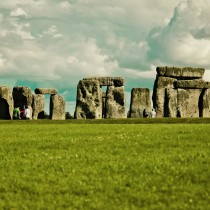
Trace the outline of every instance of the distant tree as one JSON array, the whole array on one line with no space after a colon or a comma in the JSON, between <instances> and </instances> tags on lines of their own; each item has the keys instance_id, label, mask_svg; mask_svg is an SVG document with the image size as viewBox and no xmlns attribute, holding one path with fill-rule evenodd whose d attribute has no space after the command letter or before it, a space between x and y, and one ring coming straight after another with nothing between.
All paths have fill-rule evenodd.
<instances>
[{"instance_id":1,"label":"distant tree","mask_svg":"<svg viewBox=\"0 0 210 210\"><path fill-rule=\"evenodd\" d=\"M68 112L66 112L65 117L65 119L74 119L73 115L72 117L71 114Z\"/></svg>"}]
</instances>

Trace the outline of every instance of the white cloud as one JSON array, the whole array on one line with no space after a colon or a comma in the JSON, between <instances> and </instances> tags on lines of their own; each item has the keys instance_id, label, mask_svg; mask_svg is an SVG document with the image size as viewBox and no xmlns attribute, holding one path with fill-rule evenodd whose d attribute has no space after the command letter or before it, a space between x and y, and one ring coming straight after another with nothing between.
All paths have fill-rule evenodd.
<instances>
[{"instance_id":1,"label":"white cloud","mask_svg":"<svg viewBox=\"0 0 210 210\"><path fill-rule=\"evenodd\" d=\"M55 38L61 38L63 35L59 33L59 32L56 25L54 25L50 26L46 31L44 31L42 35L39 36L42 37L46 35L48 35Z\"/></svg>"},{"instance_id":2,"label":"white cloud","mask_svg":"<svg viewBox=\"0 0 210 210\"><path fill-rule=\"evenodd\" d=\"M163 63L173 64L171 65L193 66L195 67L200 66L206 68L210 68L210 40L209 36L210 32L210 23L209 25L210 13L209 15L210 4L208 0L194 1L196 0L189 0L180 3L178 7L175 10L174 15L170 21L169 24L162 28L156 29L152 31L148 39L150 49L149 53L150 59L158 60Z\"/></svg>"},{"instance_id":3,"label":"white cloud","mask_svg":"<svg viewBox=\"0 0 210 210\"><path fill-rule=\"evenodd\" d=\"M71 3L70 5L69 1L63 1L60 3L60 7L65 10L67 10L71 9Z\"/></svg>"},{"instance_id":4,"label":"white cloud","mask_svg":"<svg viewBox=\"0 0 210 210\"><path fill-rule=\"evenodd\" d=\"M210 81L210 69L206 69L205 72L204 77L203 77L205 81Z\"/></svg>"},{"instance_id":5,"label":"white cloud","mask_svg":"<svg viewBox=\"0 0 210 210\"><path fill-rule=\"evenodd\" d=\"M0 55L0 67L4 67L5 65L6 59L2 57L4 56L1 54Z\"/></svg>"},{"instance_id":6,"label":"white cloud","mask_svg":"<svg viewBox=\"0 0 210 210\"><path fill-rule=\"evenodd\" d=\"M143 71L141 71L130 69L124 69L124 70L128 77L129 76L131 78L146 78L155 79L156 75L156 68L155 66L151 66L151 69Z\"/></svg>"},{"instance_id":7,"label":"white cloud","mask_svg":"<svg viewBox=\"0 0 210 210\"><path fill-rule=\"evenodd\" d=\"M107 76L111 74L117 69L118 69L118 65L116 61L112 61L109 57L108 55L104 54L93 39L92 39L85 41L86 40L81 40L69 47L73 48L73 51L69 57L68 55L67 62L69 66L68 68L74 69L75 71L76 72L80 72L80 74L82 73L85 77L89 75L90 76Z\"/></svg>"},{"instance_id":8,"label":"white cloud","mask_svg":"<svg viewBox=\"0 0 210 210\"><path fill-rule=\"evenodd\" d=\"M22 16L27 17L29 16L26 11L25 11L21 8L18 8L14 9L12 12L11 10L10 16L13 17L18 17Z\"/></svg>"},{"instance_id":9,"label":"white cloud","mask_svg":"<svg viewBox=\"0 0 210 210\"><path fill-rule=\"evenodd\" d=\"M19 80L29 80L37 85L66 89L75 88L80 79L90 76L123 76L130 87L134 85L133 81L145 87L150 78L149 89L156 74L155 67L159 65L201 66L210 70L210 26L209 22L210 16L210 0L196 0L172 0L168 1L162 0L157 1L151 0L108 0L104 1L92 0L80 0L76 1L62 0L12 0L12 1L0 1L0 77ZM208 72L205 77L209 78Z\"/></svg>"},{"instance_id":10,"label":"white cloud","mask_svg":"<svg viewBox=\"0 0 210 210\"><path fill-rule=\"evenodd\" d=\"M35 38L31 35L30 28L30 24L28 23L20 24L16 22L12 22L11 24L13 25L15 29L10 31L12 33L14 33L21 37L23 39L33 39Z\"/></svg>"}]
</instances>

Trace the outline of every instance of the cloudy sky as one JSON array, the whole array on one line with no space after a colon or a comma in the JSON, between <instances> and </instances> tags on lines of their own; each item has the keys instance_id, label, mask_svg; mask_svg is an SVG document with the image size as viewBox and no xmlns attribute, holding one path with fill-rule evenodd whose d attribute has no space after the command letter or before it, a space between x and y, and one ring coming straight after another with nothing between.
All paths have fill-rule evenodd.
<instances>
[{"instance_id":1,"label":"cloudy sky","mask_svg":"<svg viewBox=\"0 0 210 210\"><path fill-rule=\"evenodd\" d=\"M152 89L154 81L156 66L182 66L203 67L207 69L205 79L210 81L210 27L210 0L204 0L90 0L8 0L0 2L0 85L6 85L12 88L17 85L28 86L33 90L37 87L54 87L64 96L67 102L67 110L73 114L76 97L76 87L79 80L85 77L98 76L123 76L126 81L127 104L129 104L129 98L131 87L146 87Z\"/></svg>"}]
</instances>

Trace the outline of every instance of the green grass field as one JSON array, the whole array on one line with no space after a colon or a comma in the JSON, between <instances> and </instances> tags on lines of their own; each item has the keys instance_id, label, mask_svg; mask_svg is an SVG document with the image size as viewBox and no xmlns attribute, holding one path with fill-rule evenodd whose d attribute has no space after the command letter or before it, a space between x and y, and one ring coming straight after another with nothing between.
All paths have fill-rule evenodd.
<instances>
[{"instance_id":1,"label":"green grass field","mask_svg":"<svg viewBox=\"0 0 210 210\"><path fill-rule=\"evenodd\" d=\"M115 209L119 210L132 209L173 209L206 210L210 209L210 126L208 119L200 120L177 119L155 120L150 119L140 120L118 120L87 121L80 120L58 121L0 121L0 209L72 209Z\"/></svg>"}]
</instances>

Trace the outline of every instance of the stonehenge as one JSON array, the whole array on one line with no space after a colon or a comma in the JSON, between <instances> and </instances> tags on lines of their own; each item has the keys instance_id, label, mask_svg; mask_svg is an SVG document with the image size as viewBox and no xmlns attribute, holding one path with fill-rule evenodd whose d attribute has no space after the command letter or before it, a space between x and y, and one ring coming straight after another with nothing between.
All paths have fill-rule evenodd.
<instances>
[{"instance_id":1,"label":"stonehenge","mask_svg":"<svg viewBox=\"0 0 210 210\"><path fill-rule=\"evenodd\" d=\"M210 86L209 82L207 82L202 79L205 71L205 69L201 68L195 68L187 67L183 68L175 67L169 67L157 67L156 69L157 73L155 83L154 81L154 86L152 99L154 108L155 108L157 113L157 117L210 117L209 112L209 98L208 94Z\"/></svg>"},{"instance_id":2,"label":"stonehenge","mask_svg":"<svg viewBox=\"0 0 210 210\"><path fill-rule=\"evenodd\" d=\"M34 119L35 120L40 119L44 119L45 111L44 112L45 101L44 94L50 94L50 119L55 120L64 120L65 118L65 102L64 98L60 95L57 94L57 90L53 88L36 88L33 94L31 89L29 87L17 86L13 87L13 90L6 86L0 86L0 119L7 119L5 120L13 119L13 111L15 107L19 107L21 111L26 106L28 106L31 111L30 113L31 113L30 119Z\"/></svg>"},{"instance_id":3,"label":"stonehenge","mask_svg":"<svg viewBox=\"0 0 210 210\"><path fill-rule=\"evenodd\" d=\"M153 88L152 97L151 97L149 88L136 87L131 90L130 108L127 117L130 118L140 118L145 117L145 112L150 114L152 109L156 111L156 117L172 117L170 118L183 117L187 118L192 117L210 117L210 82L204 81L203 76L205 72L205 68L180 67L165 66L156 68L156 77ZM126 104L125 89L124 85L125 81L123 77L90 77L88 78L84 78L78 82L77 88L76 105L74 115L74 119L93 119L114 118L118 119L122 118L126 118ZM62 120L66 119L66 107L64 98L59 94L55 88L36 88L33 93L29 87L17 86L13 87L12 91L8 86L0 86L0 119L10 120L13 119L13 112L14 108L19 107L22 109L27 105L31 111L31 120L44 119L46 114L44 110L45 108L45 96L46 94L50 95L49 114L49 119L54 120Z\"/></svg>"},{"instance_id":4,"label":"stonehenge","mask_svg":"<svg viewBox=\"0 0 210 210\"><path fill-rule=\"evenodd\" d=\"M126 118L125 111L125 102L124 79L120 77L92 77L90 78L85 78L79 81L77 88L77 95L76 106L74 115L75 119L91 119L114 118ZM102 92L102 86L107 86L106 92Z\"/></svg>"}]
</instances>

